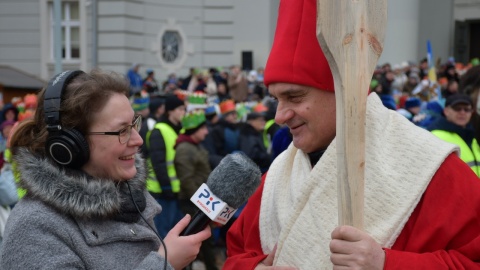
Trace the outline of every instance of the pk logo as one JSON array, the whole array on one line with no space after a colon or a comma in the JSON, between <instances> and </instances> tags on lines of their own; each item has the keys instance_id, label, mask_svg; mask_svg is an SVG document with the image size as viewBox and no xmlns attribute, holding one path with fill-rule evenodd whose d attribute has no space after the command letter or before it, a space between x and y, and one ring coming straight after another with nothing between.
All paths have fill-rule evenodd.
<instances>
[{"instance_id":1,"label":"pk logo","mask_svg":"<svg viewBox=\"0 0 480 270\"><path fill-rule=\"evenodd\" d=\"M223 217L228 220L229 218L230 220L230 216L236 209L228 207L225 207L223 212L219 215L222 217Z\"/></svg>"},{"instance_id":2,"label":"pk logo","mask_svg":"<svg viewBox=\"0 0 480 270\"><path fill-rule=\"evenodd\" d=\"M215 205L222 203L219 201L214 201L214 199L210 194L210 192L206 189L204 189L204 193L203 191L199 196L199 198L204 198L208 201L205 203L208 207L210 204L212 211L215 211Z\"/></svg>"}]
</instances>

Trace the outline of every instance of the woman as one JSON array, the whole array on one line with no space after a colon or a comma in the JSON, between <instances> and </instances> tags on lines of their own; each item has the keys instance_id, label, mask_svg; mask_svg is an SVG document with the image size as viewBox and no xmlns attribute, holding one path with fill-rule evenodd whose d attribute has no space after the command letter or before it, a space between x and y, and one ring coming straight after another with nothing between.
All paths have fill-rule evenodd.
<instances>
[{"instance_id":1,"label":"woman","mask_svg":"<svg viewBox=\"0 0 480 270\"><path fill-rule=\"evenodd\" d=\"M138 132L141 125L141 117L135 116L127 97L129 86L122 75L94 70L88 74L78 71L61 73L50 81L48 87L39 93L39 103L34 119L25 121L16 129L11 141L14 162L20 175L20 185L27 190L27 194L14 208L7 223L0 258L0 269L32 269L40 267L50 269L165 269L175 269L181 269L195 259L202 241L210 237L210 231L206 229L194 235L183 237L178 236L190 220L189 215L182 219L165 238L163 247L152 226L154 216L160 212L160 207L145 189L146 165L138 152L143 142Z\"/></svg>"}]
</instances>

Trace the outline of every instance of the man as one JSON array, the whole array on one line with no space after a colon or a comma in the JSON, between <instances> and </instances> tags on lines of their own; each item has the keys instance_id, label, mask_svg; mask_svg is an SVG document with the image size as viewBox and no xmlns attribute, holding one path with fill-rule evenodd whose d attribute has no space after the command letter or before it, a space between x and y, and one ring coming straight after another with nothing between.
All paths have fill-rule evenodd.
<instances>
[{"instance_id":1,"label":"man","mask_svg":"<svg viewBox=\"0 0 480 270\"><path fill-rule=\"evenodd\" d=\"M130 84L130 95L132 95L141 91L142 89L142 78L140 74L139 73L140 64L138 63L133 63L129 70L127 72L126 77L128 80Z\"/></svg>"},{"instance_id":2,"label":"man","mask_svg":"<svg viewBox=\"0 0 480 270\"><path fill-rule=\"evenodd\" d=\"M159 91L158 86L158 84L155 78L155 73L153 69L149 68L146 71L146 75L147 75L143 80L142 85L143 83L143 88L150 94L156 93Z\"/></svg>"},{"instance_id":3,"label":"man","mask_svg":"<svg viewBox=\"0 0 480 270\"><path fill-rule=\"evenodd\" d=\"M213 105L206 108L205 109L206 125L209 133L206 137L201 143L205 148L208 152L209 163L211 168L215 168L220 162L224 157L216 152L215 143L214 139L211 134L216 126L220 119L218 113L217 115L216 107Z\"/></svg>"},{"instance_id":4,"label":"man","mask_svg":"<svg viewBox=\"0 0 480 270\"><path fill-rule=\"evenodd\" d=\"M165 113L165 102L163 97L159 96L153 96L150 98L149 109L149 114L145 121L142 121L142 126L139 132L139 134L146 143L146 139L147 132L153 129L156 123L160 120L161 116ZM148 157L148 150L146 144L144 143L141 148L144 157Z\"/></svg>"},{"instance_id":5,"label":"man","mask_svg":"<svg viewBox=\"0 0 480 270\"><path fill-rule=\"evenodd\" d=\"M215 145L214 150L216 155L223 157L235 151L238 151L238 143L239 133L236 106L235 102L232 100L225 100L219 104L221 116L219 121L213 128L211 135L213 141ZM214 169L213 165L211 169Z\"/></svg>"},{"instance_id":6,"label":"man","mask_svg":"<svg viewBox=\"0 0 480 270\"><path fill-rule=\"evenodd\" d=\"M447 98L443 112L445 117L440 118L435 122L431 124L428 128L433 134L443 140L456 145L460 148L460 158L469 165L471 169L475 172L477 176L480 176L480 148L476 139L475 138L474 129L469 123L473 113L473 103L470 97L465 94L455 94Z\"/></svg>"},{"instance_id":7,"label":"man","mask_svg":"<svg viewBox=\"0 0 480 270\"><path fill-rule=\"evenodd\" d=\"M192 216L198 211L198 207L193 204L190 199L202 184L206 182L211 170L208 157L208 152L200 143L204 140L208 133L205 115L202 111L194 111L188 113L183 117L182 122L184 133L177 138L175 148L176 152L174 162L176 171L181 184L179 195L179 205L184 214L189 214ZM213 237L203 242L201 249L201 253L207 270L217 270L214 252Z\"/></svg>"},{"instance_id":8,"label":"man","mask_svg":"<svg viewBox=\"0 0 480 270\"><path fill-rule=\"evenodd\" d=\"M246 122L240 126L239 135L239 151L242 151L244 153L258 165L262 172L265 172L268 168L271 161L271 157L268 153L263 140L263 131L265 127L265 117L264 113L255 112L247 113Z\"/></svg>"},{"instance_id":9,"label":"man","mask_svg":"<svg viewBox=\"0 0 480 270\"><path fill-rule=\"evenodd\" d=\"M245 102L247 99L249 93L248 86L248 82L246 78L242 72L240 66L236 65L234 65L230 67L230 73L228 77L228 83L229 93L231 97L236 103L241 102Z\"/></svg>"},{"instance_id":10,"label":"man","mask_svg":"<svg viewBox=\"0 0 480 270\"><path fill-rule=\"evenodd\" d=\"M146 143L148 154L148 163L151 168L149 177L147 180L147 188L152 195L162 207L162 213L154 218L154 222L161 237L165 237L169 230L180 220L182 215L178 205L178 194L180 190L180 183L177 176L174 164L175 151L174 146L181 128L181 120L185 114L186 108L184 102L175 95L166 96L165 105L165 109L166 113L161 117L159 122L154 126L153 130L147 132L145 145Z\"/></svg>"},{"instance_id":11,"label":"man","mask_svg":"<svg viewBox=\"0 0 480 270\"><path fill-rule=\"evenodd\" d=\"M348 226L338 226L336 148L336 114L333 78L327 62L316 39L316 0L284 1L280 3L275 39L265 70L265 81L271 95L279 100L275 122L288 125L293 136L293 143L275 159L256 193L250 198L242 214L229 231L227 244L228 256L223 269L318 269L478 269L480 259L480 181L457 156L455 147L440 140L424 129L418 128L399 114L384 107L376 94L372 93L367 100L365 153L366 151L364 230Z\"/></svg>"}]
</instances>

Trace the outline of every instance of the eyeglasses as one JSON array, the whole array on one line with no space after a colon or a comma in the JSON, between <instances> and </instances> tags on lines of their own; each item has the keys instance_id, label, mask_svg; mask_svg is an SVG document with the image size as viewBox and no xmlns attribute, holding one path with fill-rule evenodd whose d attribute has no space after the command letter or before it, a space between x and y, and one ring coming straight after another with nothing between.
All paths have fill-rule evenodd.
<instances>
[{"instance_id":1,"label":"eyeglasses","mask_svg":"<svg viewBox=\"0 0 480 270\"><path fill-rule=\"evenodd\" d=\"M131 134L132 128L136 130L137 132L140 130L142 123L142 119L140 115L135 115L131 125L129 125L122 129L118 131L114 132L90 132L86 134L89 135L114 135L118 136L119 141L122 145L128 142L131 136Z\"/></svg>"},{"instance_id":2,"label":"eyeglasses","mask_svg":"<svg viewBox=\"0 0 480 270\"><path fill-rule=\"evenodd\" d=\"M464 112L468 113L473 111L474 110L470 107L464 107L460 106L458 107L451 107L454 111L459 112L463 110Z\"/></svg>"}]
</instances>

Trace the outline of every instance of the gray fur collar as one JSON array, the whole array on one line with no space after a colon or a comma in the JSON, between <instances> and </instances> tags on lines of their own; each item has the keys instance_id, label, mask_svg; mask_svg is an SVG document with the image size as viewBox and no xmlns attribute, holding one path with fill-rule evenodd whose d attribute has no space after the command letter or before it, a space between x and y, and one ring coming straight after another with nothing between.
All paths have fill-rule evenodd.
<instances>
[{"instance_id":1,"label":"gray fur collar","mask_svg":"<svg viewBox=\"0 0 480 270\"><path fill-rule=\"evenodd\" d=\"M121 191L128 188L125 183L121 184L111 179L104 179L94 178L80 171L62 168L55 165L47 158L34 155L24 148L19 148L14 158L17 168L20 173L20 186L28 191L26 196L38 199L52 206L61 212L80 218L103 217L109 217L117 214L120 209L122 199L131 199L129 198L122 198ZM147 174L147 169L145 161L140 154L136 154L136 161L137 175L128 182L132 191L144 191Z\"/></svg>"}]
</instances>

